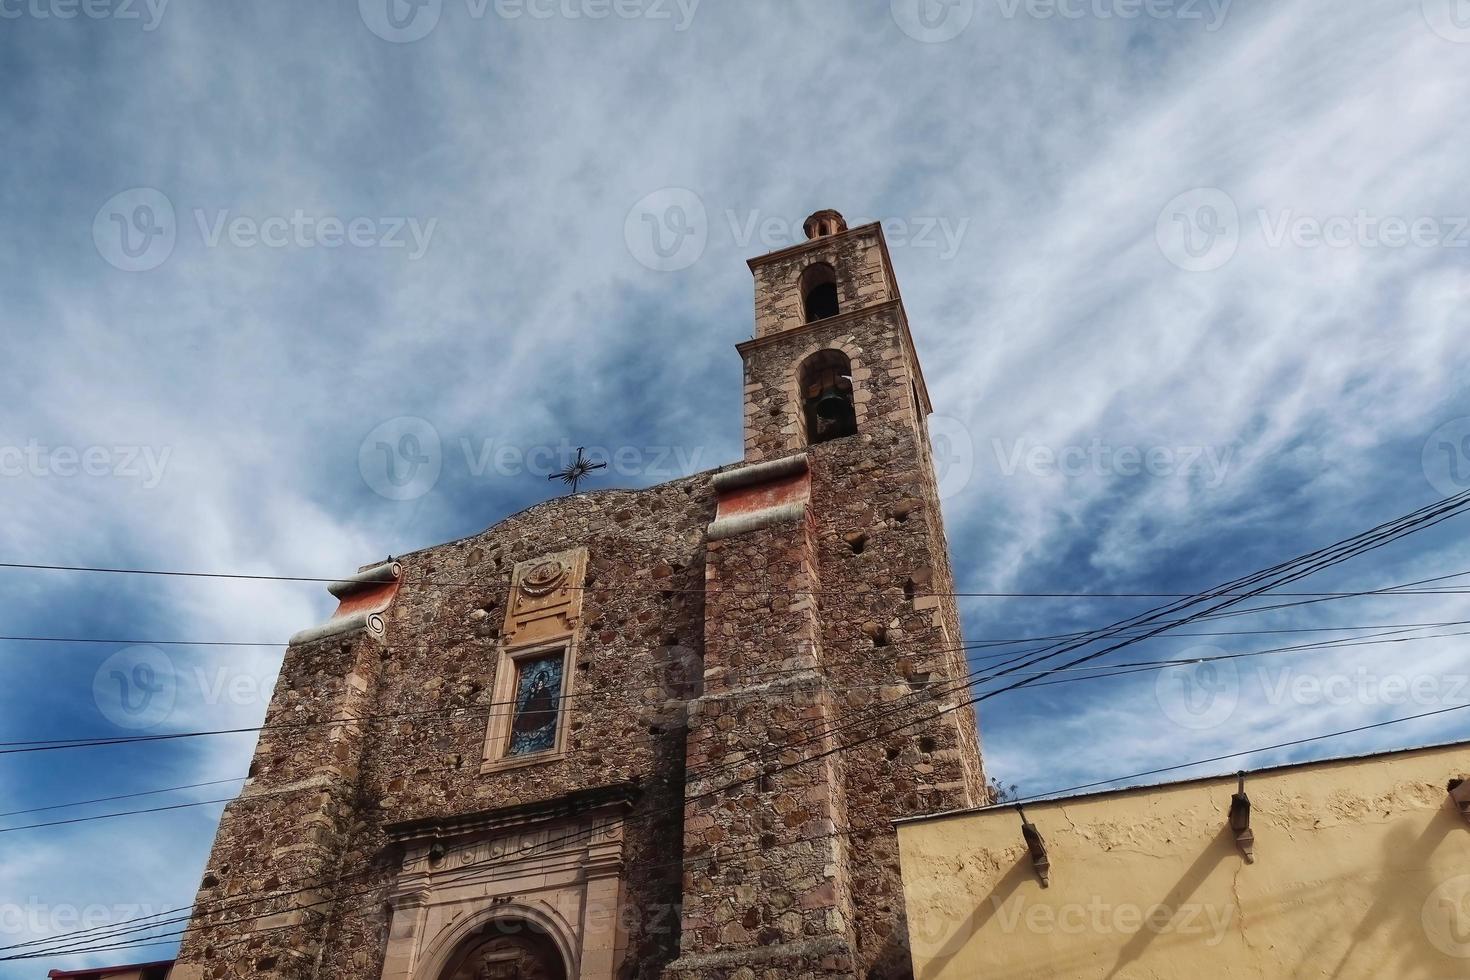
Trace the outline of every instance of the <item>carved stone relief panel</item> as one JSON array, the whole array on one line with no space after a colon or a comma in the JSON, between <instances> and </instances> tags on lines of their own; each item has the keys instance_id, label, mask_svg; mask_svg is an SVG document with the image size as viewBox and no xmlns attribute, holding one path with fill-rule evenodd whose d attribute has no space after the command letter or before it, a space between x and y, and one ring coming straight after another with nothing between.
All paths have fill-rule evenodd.
<instances>
[{"instance_id":1,"label":"carved stone relief panel","mask_svg":"<svg viewBox=\"0 0 1470 980\"><path fill-rule=\"evenodd\" d=\"M518 563L514 570L502 633L507 648L544 643L574 635L581 615L587 554L585 547L571 550Z\"/></svg>"}]
</instances>

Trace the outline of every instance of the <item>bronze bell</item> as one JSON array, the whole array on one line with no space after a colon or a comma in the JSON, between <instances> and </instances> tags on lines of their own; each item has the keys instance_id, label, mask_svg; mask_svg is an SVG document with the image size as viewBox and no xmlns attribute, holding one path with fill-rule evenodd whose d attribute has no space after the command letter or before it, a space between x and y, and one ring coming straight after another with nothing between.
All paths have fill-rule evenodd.
<instances>
[{"instance_id":1,"label":"bronze bell","mask_svg":"<svg viewBox=\"0 0 1470 980\"><path fill-rule=\"evenodd\" d=\"M816 398L814 408L819 418L829 421L841 418L851 411L851 382L848 378L839 376L824 386Z\"/></svg>"}]
</instances>

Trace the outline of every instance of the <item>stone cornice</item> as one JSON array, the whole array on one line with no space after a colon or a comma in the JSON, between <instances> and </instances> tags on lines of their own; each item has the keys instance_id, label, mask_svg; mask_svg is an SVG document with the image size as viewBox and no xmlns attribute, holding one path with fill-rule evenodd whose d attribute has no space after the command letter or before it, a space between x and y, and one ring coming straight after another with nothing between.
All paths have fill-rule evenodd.
<instances>
[{"instance_id":1,"label":"stone cornice","mask_svg":"<svg viewBox=\"0 0 1470 980\"><path fill-rule=\"evenodd\" d=\"M747 340L736 344L737 350L744 359L749 353L791 338L807 336L820 330L853 322L869 315L896 310L899 318L901 337L913 365L913 372L925 414L931 414L933 410L922 369L912 337L901 298L897 298L875 304L786 330Z\"/></svg>"},{"instance_id":2,"label":"stone cornice","mask_svg":"<svg viewBox=\"0 0 1470 980\"><path fill-rule=\"evenodd\" d=\"M842 239L875 232L881 242L883 238L881 223L873 222L854 227L838 234L811 239L749 259L746 263L752 272L763 265L795 256L805 251L822 248Z\"/></svg>"},{"instance_id":3,"label":"stone cornice","mask_svg":"<svg viewBox=\"0 0 1470 980\"><path fill-rule=\"evenodd\" d=\"M895 299L853 310L831 317L806 323L800 326L744 341L736 344L737 351L743 356L749 351L761 348L794 337L802 337L820 330L842 325L859 320L867 316L898 309L902 320L902 308L901 301ZM903 331L907 333L906 320Z\"/></svg>"},{"instance_id":4,"label":"stone cornice","mask_svg":"<svg viewBox=\"0 0 1470 980\"><path fill-rule=\"evenodd\" d=\"M629 809L641 793L633 783L619 783L613 785L572 792L552 799L451 816L426 818L390 824L383 829L394 841L403 842L428 838L444 838L487 830L494 830L565 818L607 808Z\"/></svg>"}]
</instances>

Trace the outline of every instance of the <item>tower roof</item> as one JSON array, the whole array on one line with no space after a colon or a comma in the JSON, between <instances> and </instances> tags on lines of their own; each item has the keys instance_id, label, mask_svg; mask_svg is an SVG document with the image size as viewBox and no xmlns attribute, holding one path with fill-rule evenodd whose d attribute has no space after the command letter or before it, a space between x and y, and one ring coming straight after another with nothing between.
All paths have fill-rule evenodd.
<instances>
[{"instance_id":1,"label":"tower roof","mask_svg":"<svg viewBox=\"0 0 1470 980\"><path fill-rule=\"evenodd\" d=\"M804 223L803 227L808 239L812 239L839 234L848 230L847 222L838 211L831 209L822 209L809 216Z\"/></svg>"}]
</instances>

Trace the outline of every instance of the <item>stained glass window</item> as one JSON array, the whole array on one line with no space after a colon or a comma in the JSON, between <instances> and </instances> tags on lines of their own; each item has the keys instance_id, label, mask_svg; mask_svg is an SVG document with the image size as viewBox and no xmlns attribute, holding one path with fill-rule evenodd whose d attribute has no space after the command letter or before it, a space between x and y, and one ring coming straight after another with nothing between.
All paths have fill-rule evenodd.
<instances>
[{"instance_id":1,"label":"stained glass window","mask_svg":"<svg viewBox=\"0 0 1470 980\"><path fill-rule=\"evenodd\" d=\"M549 656L519 661L514 704L514 711L508 755L523 755L555 748L563 681L563 655L559 652Z\"/></svg>"}]
</instances>

